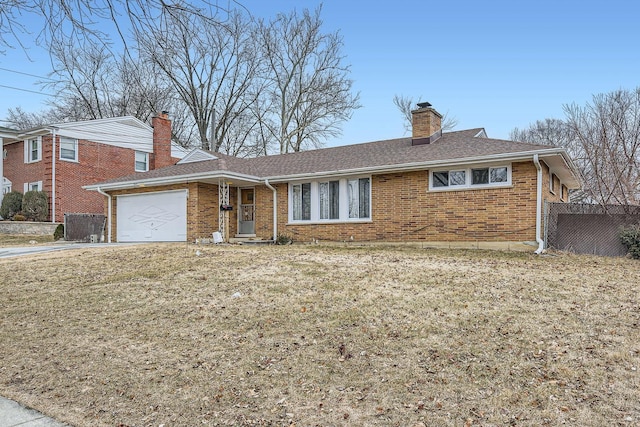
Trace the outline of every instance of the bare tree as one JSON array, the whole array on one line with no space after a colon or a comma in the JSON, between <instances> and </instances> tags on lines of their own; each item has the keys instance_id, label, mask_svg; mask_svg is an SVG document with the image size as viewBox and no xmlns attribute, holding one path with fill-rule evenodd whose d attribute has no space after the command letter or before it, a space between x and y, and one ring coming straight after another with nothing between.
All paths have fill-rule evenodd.
<instances>
[{"instance_id":1,"label":"bare tree","mask_svg":"<svg viewBox=\"0 0 640 427\"><path fill-rule=\"evenodd\" d=\"M228 0L225 7L216 0L199 0L195 2L167 2L163 0L3 0L0 4L0 53L2 48L26 47L29 43L24 40L33 37L37 43L47 45L68 41L78 46L95 45L110 50L113 40L109 34L115 34L118 42L127 50L131 40L127 35L128 31L138 32L146 29L147 22L155 20L159 11L170 9L206 18L211 25L226 21L229 7L242 7L241 3L234 0ZM40 18L41 26L26 26L27 18L33 23L33 18ZM34 27L42 29L34 33Z\"/></svg>"},{"instance_id":2,"label":"bare tree","mask_svg":"<svg viewBox=\"0 0 640 427\"><path fill-rule=\"evenodd\" d=\"M344 42L338 32L326 34L322 32L321 7L312 14L305 9L300 16L296 11L286 14L279 14L272 22L260 24L260 40L267 65L267 84L259 113L261 132L267 148L270 142L277 144L280 154L320 145L324 138L338 136L341 132L340 125L351 117L353 110L359 108L359 95L352 95L352 80L348 79L349 67L343 64L344 58L340 51Z\"/></svg>"},{"instance_id":3,"label":"bare tree","mask_svg":"<svg viewBox=\"0 0 640 427\"><path fill-rule=\"evenodd\" d=\"M564 106L567 119L567 125L575 136L577 156L584 162L583 174L592 198L602 204L614 203L636 205L640 204L640 87L633 90L619 90L604 94L593 95L592 101L583 107L573 104Z\"/></svg>"},{"instance_id":4,"label":"bare tree","mask_svg":"<svg viewBox=\"0 0 640 427\"><path fill-rule=\"evenodd\" d=\"M393 100L393 102L400 112L403 118L403 124L406 132L412 132L412 111L416 109L416 105L420 102L421 97L416 101L411 97L395 94ZM443 131L449 131L454 129L458 124L458 120L454 117L450 117L447 111L443 116L441 126Z\"/></svg>"},{"instance_id":5,"label":"bare tree","mask_svg":"<svg viewBox=\"0 0 640 427\"><path fill-rule=\"evenodd\" d=\"M8 108L8 115L6 121L10 127L19 130L28 130L47 125L58 121L56 116L51 111L29 112L24 111L21 107Z\"/></svg>"},{"instance_id":6,"label":"bare tree","mask_svg":"<svg viewBox=\"0 0 640 427\"><path fill-rule=\"evenodd\" d=\"M591 102L582 107L574 104L564 106L566 120L550 119L539 121L524 130L514 129L510 135L511 139L565 148L572 158L581 175L584 189L571 195L572 200L598 203L603 205L610 204L635 205L640 204L640 88L633 90L618 90L610 93L594 95Z\"/></svg>"},{"instance_id":7,"label":"bare tree","mask_svg":"<svg viewBox=\"0 0 640 427\"><path fill-rule=\"evenodd\" d=\"M138 41L141 55L153 61L172 85L178 97L189 110L198 132L201 148L218 152L222 146L234 152L240 149L236 145L245 143L243 139L231 134L234 130L244 132L235 122L244 121L259 93L255 86L260 59L255 47L252 24L242 14L234 12L224 25L211 26L200 16L168 8L156 21L150 22L144 35Z\"/></svg>"}]
</instances>

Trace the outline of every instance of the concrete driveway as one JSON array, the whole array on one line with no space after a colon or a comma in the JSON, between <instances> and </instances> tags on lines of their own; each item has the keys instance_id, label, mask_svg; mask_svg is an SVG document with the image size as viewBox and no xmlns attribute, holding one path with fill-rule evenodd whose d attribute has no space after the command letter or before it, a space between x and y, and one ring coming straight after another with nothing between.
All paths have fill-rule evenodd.
<instances>
[{"instance_id":1,"label":"concrete driveway","mask_svg":"<svg viewBox=\"0 0 640 427\"><path fill-rule=\"evenodd\" d=\"M58 243L56 244L41 246L34 246L6 247L0 247L0 259L21 256L32 255L42 253L65 250L72 249L77 249L97 247L109 247L118 246L135 245L139 243Z\"/></svg>"}]
</instances>

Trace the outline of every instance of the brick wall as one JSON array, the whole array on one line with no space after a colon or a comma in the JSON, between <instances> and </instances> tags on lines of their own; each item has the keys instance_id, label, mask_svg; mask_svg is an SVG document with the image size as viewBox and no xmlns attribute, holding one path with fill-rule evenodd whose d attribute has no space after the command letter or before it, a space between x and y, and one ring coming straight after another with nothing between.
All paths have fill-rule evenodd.
<instances>
[{"instance_id":1,"label":"brick wall","mask_svg":"<svg viewBox=\"0 0 640 427\"><path fill-rule=\"evenodd\" d=\"M55 221L63 222L65 213L89 213L98 214L103 213L104 196L94 191L83 190L82 186L92 184L110 179L135 173L135 150L97 143L85 140L78 140L78 162L60 160L59 155L59 138L56 140L56 178ZM23 142L6 145L8 154L4 164L4 174L12 183L13 190L23 192L24 183L43 181L43 190L49 195L50 219L52 206L52 135L45 135L42 139L42 160L34 163L24 164L24 147Z\"/></svg>"},{"instance_id":2,"label":"brick wall","mask_svg":"<svg viewBox=\"0 0 640 427\"><path fill-rule=\"evenodd\" d=\"M428 192L428 171L374 175L372 179L372 221L335 224L287 224L287 184L278 184L278 232L292 237L297 241L325 240L336 241L352 241L425 242L435 241L440 242L514 242L535 241L537 174L533 162L512 163L512 186L507 188L496 188L456 191ZM264 237L271 232L272 224L263 220L272 221L271 207L266 213L261 206L266 204L271 191L264 195L265 202L258 204L257 211L258 233ZM548 167L546 172L547 182L543 184L543 198L550 200L559 200L558 196L552 194L548 191Z\"/></svg>"},{"instance_id":3,"label":"brick wall","mask_svg":"<svg viewBox=\"0 0 640 427\"><path fill-rule=\"evenodd\" d=\"M278 233L289 235L299 242L309 242L313 239L324 241L348 241L363 242L383 241L394 242L535 242L537 174L534 162L512 163L512 186L505 188L496 188L456 191L428 192L429 171L376 175L372 176L372 220L368 221L333 224L288 224L288 187L287 183L273 184L277 191ZM188 241L201 237L211 237L211 233L218 230L218 190L216 185L200 183L187 184L135 189L113 192L114 195L189 188L188 211ZM256 235L264 239L273 238L273 191L263 185L255 186L256 222ZM543 164L543 199L550 201L560 201L560 194L553 195L549 190L549 168ZM237 233L237 208L229 212L229 238ZM113 241L117 233L115 213L117 208L114 197L113 212ZM230 199L235 208L238 189L231 187Z\"/></svg>"}]
</instances>

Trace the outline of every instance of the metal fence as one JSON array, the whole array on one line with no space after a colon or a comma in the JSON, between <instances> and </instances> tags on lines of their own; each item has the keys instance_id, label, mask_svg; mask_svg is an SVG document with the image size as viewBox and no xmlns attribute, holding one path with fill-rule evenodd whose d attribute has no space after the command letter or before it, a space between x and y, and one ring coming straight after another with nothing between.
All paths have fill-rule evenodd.
<instances>
[{"instance_id":1,"label":"metal fence","mask_svg":"<svg viewBox=\"0 0 640 427\"><path fill-rule=\"evenodd\" d=\"M547 203L545 207L545 239L547 247L582 254L590 254L606 256L624 256L627 252L619 237L619 232L621 227L640 223L640 206L605 205L565 203Z\"/></svg>"},{"instance_id":2,"label":"metal fence","mask_svg":"<svg viewBox=\"0 0 640 427\"><path fill-rule=\"evenodd\" d=\"M93 214L64 214L64 236L65 240L70 241L91 242L96 243L100 242L104 231L106 217L105 215Z\"/></svg>"}]
</instances>

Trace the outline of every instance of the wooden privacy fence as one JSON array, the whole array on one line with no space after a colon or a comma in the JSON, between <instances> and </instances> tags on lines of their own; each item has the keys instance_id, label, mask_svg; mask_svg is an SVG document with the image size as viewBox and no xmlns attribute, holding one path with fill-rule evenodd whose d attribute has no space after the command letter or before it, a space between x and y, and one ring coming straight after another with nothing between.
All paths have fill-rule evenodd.
<instances>
[{"instance_id":1,"label":"wooden privacy fence","mask_svg":"<svg viewBox=\"0 0 640 427\"><path fill-rule=\"evenodd\" d=\"M545 208L545 237L546 247L581 254L591 254L605 256L626 256L627 250L620 240L619 232L622 227L630 225L640 224L640 206L605 205L566 203L546 203Z\"/></svg>"},{"instance_id":2,"label":"wooden privacy fence","mask_svg":"<svg viewBox=\"0 0 640 427\"><path fill-rule=\"evenodd\" d=\"M90 242L99 243L104 232L105 221L106 219L105 215L95 214L64 214L64 238L68 241Z\"/></svg>"}]
</instances>

